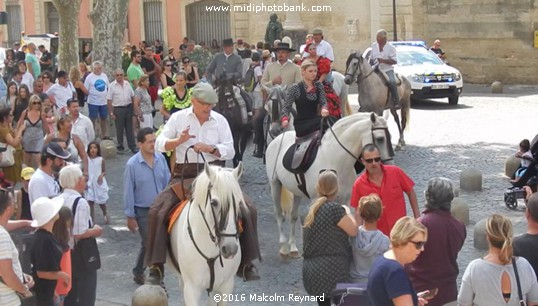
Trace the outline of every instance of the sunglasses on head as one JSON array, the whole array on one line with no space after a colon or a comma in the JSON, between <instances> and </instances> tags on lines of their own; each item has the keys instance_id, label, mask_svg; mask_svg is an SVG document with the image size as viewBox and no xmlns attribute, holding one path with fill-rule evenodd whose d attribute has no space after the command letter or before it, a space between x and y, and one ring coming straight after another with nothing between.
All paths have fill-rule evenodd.
<instances>
[{"instance_id":1,"label":"sunglasses on head","mask_svg":"<svg viewBox=\"0 0 538 306\"><path fill-rule=\"evenodd\" d=\"M336 175L337 175L337 171L333 169L321 169L319 172L319 174L321 174L326 171L329 171L335 174Z\"/></svg>"},{"instance_id":2,"label":"sunglasses on head","mask_svg":"<svg viewBox=\"0 0 538 306\"><path fill-rule=\"evenodd\" d=\"M380 161L381 163L381 157L377 157L373 158L365 159L363 160L367 163L373 163L374 161L379 163Z\"/></svg>"},{"instance_id":3,"label":"sunglasses on head","mask_svg":"<svg viewBox=\"0 0 538 306\"><path fill-rule=\"evenodd\" d=\"M427 241L421 241L417 242L413 241L408 241L414 244L416 249L419 250L423 248L425 246L426 242Z\"/></svg>"}]
</instances>

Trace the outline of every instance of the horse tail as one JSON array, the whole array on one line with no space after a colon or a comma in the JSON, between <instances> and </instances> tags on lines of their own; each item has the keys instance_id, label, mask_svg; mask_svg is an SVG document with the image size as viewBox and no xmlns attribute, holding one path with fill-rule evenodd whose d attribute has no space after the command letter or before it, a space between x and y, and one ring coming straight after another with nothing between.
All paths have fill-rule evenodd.
<instances>
[{"instance_id":1,"label":"horse tail","mask_svg":"<svg viewBox=\"0 0 538 306\"><path fill-rule=\"evenodd\" d=\"M344 106L345 112L343 115L344 116L348 116L352 114L352 109L348 99L347 94L343 101L345 108Z\"/></svg>"},{"instance_id":2,"label":"horse tail","mask_svg":"<svg viewBox=\"0 0 538 306\"><path fill-rule=\"evenodd\" d=\"M285 215L290 215L293 204L294 196L292 192L287 189L283 186L282 185L281 194L281 207L284 214Z\"/></svg>"},{"instance_id":3,"label":"horse tail","mask_svg":"<svg viewBox=\"0 0 538 306\"><path fill-rule=\"evenodd\" d=\"M410 98L411 92L411 86L409 81L405 78L404 95L404 99L402 99L402 106L401 111L402 129L404 130L408 130L410 125L410 116L411 96Z\"/></svg>"}]
</instances>

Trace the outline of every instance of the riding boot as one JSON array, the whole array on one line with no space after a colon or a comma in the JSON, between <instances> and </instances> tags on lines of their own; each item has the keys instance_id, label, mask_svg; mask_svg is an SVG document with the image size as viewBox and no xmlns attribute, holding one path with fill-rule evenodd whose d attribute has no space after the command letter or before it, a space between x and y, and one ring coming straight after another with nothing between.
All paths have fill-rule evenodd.
<instances>
[{"instance_id":1,"label":"riding boot","mask_svg":"<svg viewBox=\"0 0 538 306\"><path fill-rule=\"evenodd\" d=\"M150 266L149 269L149 276L146 281L146 283L154 285L161 285L163 284L164 274L164 264L160 263L161 264L155 264Z\"/></svg>"},{"instance_id":2,"label":"riding boot","mask_svg":"<svg viewBox=\"0 0 538 306\"><path fill-rule=\"evenodd\" d=\"M262 144L256 144L256 147L254 152L252 156L258 158L263 158L264 154L264 145Z\"/></svg>"}]
</instances>

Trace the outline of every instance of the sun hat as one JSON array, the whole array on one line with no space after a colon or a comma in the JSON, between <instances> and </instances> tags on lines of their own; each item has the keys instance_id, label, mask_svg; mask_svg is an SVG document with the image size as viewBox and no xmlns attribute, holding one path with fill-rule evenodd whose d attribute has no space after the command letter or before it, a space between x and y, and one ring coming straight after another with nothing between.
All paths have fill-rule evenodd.
<instances>
[{"instance_id":1,"label":"sun hat","mask_svg":"<svg viewBox=\"0 0 538 306\"><path fill-rule=\"evenodd\" d=\"M216 93L212 86L207 83L199 83L193 87L192 92L192 97L197 98L195 99L199 100L204 103L211 104L217 104L218 100L217 94Z\"/></svg>"},{"instance_id":2,"label":"sun hat","mask_svg":"<svg viewBox=\"0 0 538 306\"><path fill-rule=\"evenodd\" d=\"M35 171L32 167L26 167L22 169L21 174L21 178L26 181L31 179L32 175L36 172Z\"/></svg>"},{"instance_id":3,"label":"sun hat","mask_svg":"<svg viewBox=\"0 0 538 306\"><path fill-rule=\"evenodd\" d=\"M41 227L49 222L56 216L63 205L64 201L63 197L57 197L53 199L50 199L46 197L40 197L34 201L31 205L31 212L33 219L31 226L36 228Z\"/></svg>"}]
</instances>

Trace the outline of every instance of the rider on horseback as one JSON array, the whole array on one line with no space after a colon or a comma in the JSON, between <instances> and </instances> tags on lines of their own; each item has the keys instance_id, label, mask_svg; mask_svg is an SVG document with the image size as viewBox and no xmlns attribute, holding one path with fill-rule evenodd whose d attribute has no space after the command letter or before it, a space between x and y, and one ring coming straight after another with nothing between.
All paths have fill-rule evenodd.
<instances>
[{"instance_id":1,"label":"rider on horseback","mask_svg":"<svg viewBox=\"0 0 538 306\"><path fill-rule=\"evenodd\" d=\"M370 63L371 64L383 72L388 76L389 80L389 85L393 104L396 109L401 109L400 101L394 72L393 65L397 64L397 55L396 48L389 43L387 43L387 33L383 28L377 31L376 41L378 42L373 43L372 47Z\"/></svg>"}]
</instances>

